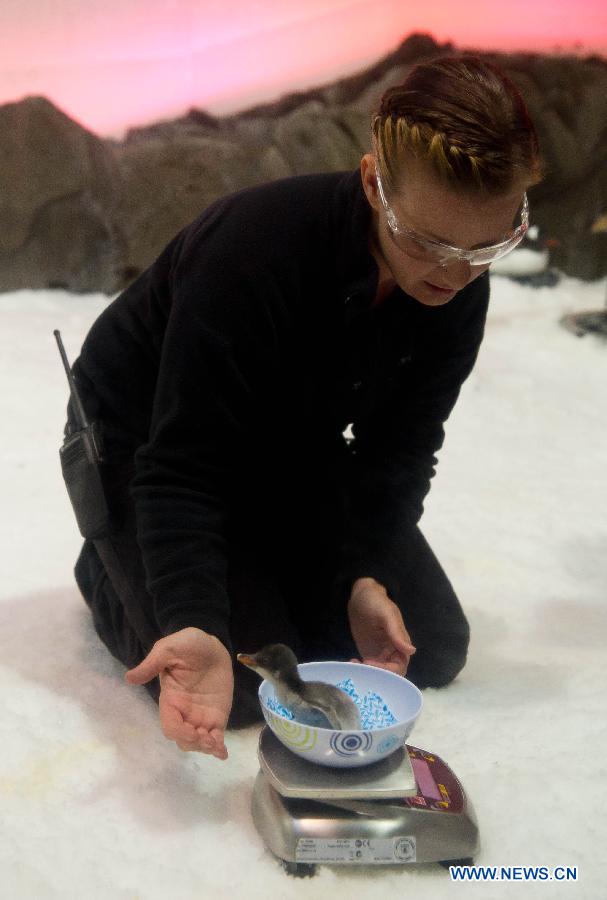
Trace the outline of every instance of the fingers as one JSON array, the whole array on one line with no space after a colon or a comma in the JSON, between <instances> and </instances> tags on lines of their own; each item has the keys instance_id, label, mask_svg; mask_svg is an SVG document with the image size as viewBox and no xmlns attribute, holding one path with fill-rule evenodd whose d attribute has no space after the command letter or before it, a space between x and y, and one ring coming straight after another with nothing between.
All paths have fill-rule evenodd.
<instances>
[{"instance_id":1,"label":"fingers","mask_svg":"<svg viewBox=\"0 0 607 900\"><path fill-rule=\"evenodd\" d=\"M214 747L213 754L216 758L224 760L228 758L228 752L224 740L224 733L219 729L214 729L209 733L209 737L212 742Z\"/></svg>"},{"instance_id":2,"label":"fingers","mask_svg":"<svg viewBox=\"0 0 607 900\"><path fill-rule=\"evenodd\" d=\"M403 674L403 663L399 661L388 661L373 659L364 659L364 664L394 672L397 674Z\"/></svg>"},{"instance_id":3,"label":"fingers","mask_svg":"<svg viewBox=\"0 0 607 900\"><path fill-rule=\"evenodd\" d=\"M409 654L401 654L397 652L393 652L389 654L383 653L380 658L366 658L363 660L364 664L385 669L401 676L405 676L408 668L409 660Z\"/></svg>"},{"instance_id":4,"label":"fingers","mask_svg":"<svg viewBox=\"0 0 607 900\"><path fill-rule=\"evenodd\" d=\"M192 729L193 735L191 738L189 728L183 728L183 734L172 738L180 750L187 752L201 752L215 757L224 760L228 758L228 752L224 742L224 737L223 732L218 729L214 729L210 732L203 728ZM183 723L187 726L189 723Z\"/></svg>"},{"instance_id":5,"label":"fingers","mask_svg":"<svg viewBox=\"0 0 607 900\"><path fill-rule=\"evenodd\" d=\"M174 702L167 702L161 691L159 706L162 730L167 738L176 742L181 741L188 743L197 741L197 732L195 727L184 718L184 711L178 708Z\"/></svg>"},{"instance_id":6,"label":"fingers","mask_svg":"<svg viewBox=\"0 0 607 900\"><path fill-rule=\"evenodd\" d=\"M166 662L164 648L160 641L155 643L153 648L141 663L125 673L125 680L130 684L145 684L158 675L164 669Z\"/></svg>"},{"instance_id":7,"label":"fingers","mask_svg":"<svg viewBox=\"0 0 607 900\"><path fill-rule=\"evenodd\" d=\"M399 656L397 659L385 659L365 658L362 660L354 658L348 660L353 663L362 664L385 669L399 675L405 675L408 665L408 656L404 659Z\"/></svg>"},{"instance_id":8,"label":"fingers","mask_svg":"<svg viewBox=\"0 0 607 900\"><path fill-rule=\"evenodd\" d=\"M379 667L383 668L396 674L401 676L405 676L407 666L400 662L388 662L380 665Z\"/></svg>"},{"instance_id":9,"label":"fingers","mask_svg":"<svg viewBox=\"0 0 607 900\"><path fill-rule=\"evenodd\" d=\"M389 634L389 638L395 650L408 657L415 653L416 649L406 628L400 611L394 604L394 611L396 615L396 621L390 622Z\"/></svg>"},{"instance_id":10,"label":"fingers","mask_svg":"<svg viewBox=\"0 0 607 900\"><path fill-rule=\"evenodd\" d=\"M395 649L401 653L409 656L413 655L416 651L416 647L408 640L404 640L397 637L392 638Z\"/></svg>"},{"instance_id":11,"label":"fingers","mask_svg":"<svg viewBox=\"0 0 607 900\"><path fill-rule=\"evenodd\" d=\"M219 739L212 739L207 736L199 735L195 741L176 740L175 742L179 749L185 752L200 752L207 755L211 755L221 760L226 760L228 757L228 752L222 737Z\"/></svg>"},{"instance_id":12,"label":"fingers","mask_svg":"<svg viewBox=\"0 0 607 900\"><path fill-rule=\"evenodd\" d=\"M198 745L197 749L202 752L210 754L220 759L228 759L228 752L224 742L224 734L222 730L217 728L208 730L202 727L197 728L198 736Z\"/></svg>"},{"instance_id":13,"label":"fingers","mask_svg":"<svg viewBox=\"0 0 607 900\"><path fill-rule=\"evenodd\" d=\"M183 752L200 752L211 755L223 760L228 759L228 752L224 742L224 731L217 727L206 728L203 724L195 726L184 718L184 712L187 716L187 709L180 709L176 703L178 698L174 697L172 703L162 702L161 694L161 723L163 732L168 739L174 741Z\"/></svg>"}]
</instances>

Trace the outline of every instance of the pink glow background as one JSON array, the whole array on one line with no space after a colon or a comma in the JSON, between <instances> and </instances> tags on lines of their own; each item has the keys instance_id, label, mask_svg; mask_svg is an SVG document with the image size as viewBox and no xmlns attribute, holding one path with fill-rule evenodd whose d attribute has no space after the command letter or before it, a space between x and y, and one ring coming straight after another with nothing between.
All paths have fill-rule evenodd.
<instances>
[{"instance_id":1,"label":"pink glow background","mask_svg":"<svg viewBox=\"0 0 607 900\"><path fill-rule=\"evenodd\" d=\"M603 0L512 0L498 3L476 0L410 3L399 0L179 0L2 0L0 15L0 102L13 101L29 94L43 94L84 125L102 135L120 137L126 127L180 115L193 105L221 115L263 100L271 100L288 91L320 84L367 66L395 48L412 31L425 31L441 42L451 40L460 48L548 51L607 54L607 2Z\"/></svg>"}]
</instances>

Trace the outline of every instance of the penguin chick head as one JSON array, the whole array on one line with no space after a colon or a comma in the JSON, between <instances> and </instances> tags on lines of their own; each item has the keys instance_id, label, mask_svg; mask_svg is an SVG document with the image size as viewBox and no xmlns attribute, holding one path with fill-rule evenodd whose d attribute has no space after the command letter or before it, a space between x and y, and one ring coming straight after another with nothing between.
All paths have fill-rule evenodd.
<instances>
[{"instance_id":1,"label":"penguin chick head","mask_svg":"<svg viewBox=\"0 0 607 900\"><path fill-rule=\"evenodd\" d=\"M265 646L257 653L250 655L238 653L237 660L257 672L261 677L273 682L290 680L293 676L298 677L297 668L297 659L293 651L285 644L278 643Z\"/></svg>"}]
</instances>

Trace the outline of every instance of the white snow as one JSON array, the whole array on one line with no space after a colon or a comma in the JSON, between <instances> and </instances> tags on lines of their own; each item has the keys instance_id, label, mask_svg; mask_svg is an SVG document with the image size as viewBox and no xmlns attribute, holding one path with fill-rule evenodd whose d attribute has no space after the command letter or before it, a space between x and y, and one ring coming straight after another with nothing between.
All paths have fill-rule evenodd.
<instances>
[{"instance_id":1,"label":"white snow","mask_svg":"<svg viewBox=\"0 0 607 900\"><path fill-rule=\"evenodd\" d=\"M250 818L250 795L257 768L257 727L227 734L229 761L181 753L159 730L156 708L143 689L126 686L122 669L99 643L71 572L81 543L61 476L58 456L67 399L67 384L52 332L59 327L72 362L91 323L110 300L106 297L25 291L0 296L1 508L2 585L0 608L0 896L11 900L252 898L365 898L412 896L419 900L456 896L594 899L606 895L602 858L607 841L606 637L607 633L607 345L595 336L575 337L557 324L562 313L603 308L607 284L563 278L557 287L536 289L494 276L490 316L480 357L447 426L447 440L421 525L454 584L473 626L469 663L451 687L424 691L424 708L410 742L441 755L460 777L478 813L482 844L478 865L578 866L577 883L452 885L447 872L435 865L351 869L323 867L313 880L288 878L264 848Z\"/></svg>"}]
</instances>

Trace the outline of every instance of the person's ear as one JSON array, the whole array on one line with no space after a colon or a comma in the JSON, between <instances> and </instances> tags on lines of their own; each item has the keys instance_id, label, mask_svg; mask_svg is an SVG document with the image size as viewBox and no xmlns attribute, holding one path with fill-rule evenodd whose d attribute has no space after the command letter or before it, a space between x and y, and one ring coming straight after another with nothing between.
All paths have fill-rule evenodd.
<instances>
[{"instance_id":1,"label":"person's ear","mask_svg":"<svg viewBox=\"0 0 607 900\"><path fill-rule=\"evenodd\" d=\"M365 194L371 206L375 211L379 211L380 201L378 191L375 164L375 159L372 153L368 153L362 157L360 166L361 178Z\"/></svg>"}]
</instances>

